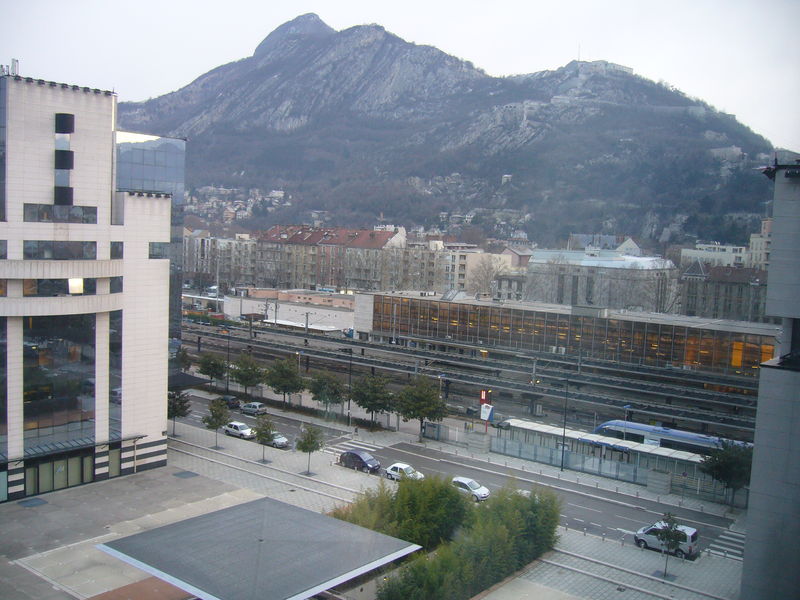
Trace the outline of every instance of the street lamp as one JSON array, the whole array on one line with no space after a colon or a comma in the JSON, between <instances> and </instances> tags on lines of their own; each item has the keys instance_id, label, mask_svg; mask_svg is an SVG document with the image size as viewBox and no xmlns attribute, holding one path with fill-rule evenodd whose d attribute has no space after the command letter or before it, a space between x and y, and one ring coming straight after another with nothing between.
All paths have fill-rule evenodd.
<instances>
[{"instance_id":1,"label":"street lamp","mask_svg":"<svg viewBox=\"0 0 800 600\"><path fill-rule=\"evenodd\" d=\"M564 395L563 418L562 441L561 464L560 469L563 473L564 467L565 457L566 435L567 413L568 394L569 384L569 380L566 380L564 384Z\"/></svg>"},{"instance_id":2,"label":"street lamp","mask_svg":"<svg viewBox=\"0 0 800 600\"><path fill-rule=\"evenodd\" d=\"M623 406L623 407L625 411L624 416L623 439L624 440L628 439L627 438L627 430L628 414L628 410L633 407L631 406L633 405L628 404Z\"/></svg>"},{"instance_id":3,"label":"street lamp","mask_svg":"<svg viewBox=\"0 0 800 600\"><path fill-rule=\"evenodd\" d=\"M225 371L226 375L226 393L230 392L229 391L230 367L230 329L226 329L221 332L226 334L227 345L226 360L226 367Z\"/></svg>"},{"instance_id":4,"label":"street lamp","mask_svg":"<svg viewBox=\"0 0 800 600\"><path fill-rule=\"evenodd\" d=\"M352 364L353 348L341 348L340 352L349 354L348 365L348 402L347 406L348 420L348 428L351 424L351 408L352 386Z\"/></svg>"}]
</instances>

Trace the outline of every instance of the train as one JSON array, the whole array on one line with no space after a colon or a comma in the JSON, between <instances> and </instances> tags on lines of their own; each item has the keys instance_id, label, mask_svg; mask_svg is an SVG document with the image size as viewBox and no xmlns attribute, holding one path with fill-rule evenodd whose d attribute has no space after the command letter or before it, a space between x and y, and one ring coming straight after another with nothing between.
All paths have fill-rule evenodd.
<instances>
[{"instance_id":1,"label":"train","mask_svg":"<svg viewBox=\"0 0 800 600\"><path fill-rule=\"evenodd\" d=\"M732 443L751 447L751 444L703 434L636 422L619 420L611 420L598 425L594 430L595 434L651 445L686 451L701 454L708 454L711 450L722 447L723 443Z\"/></svg>"}]
</instances>

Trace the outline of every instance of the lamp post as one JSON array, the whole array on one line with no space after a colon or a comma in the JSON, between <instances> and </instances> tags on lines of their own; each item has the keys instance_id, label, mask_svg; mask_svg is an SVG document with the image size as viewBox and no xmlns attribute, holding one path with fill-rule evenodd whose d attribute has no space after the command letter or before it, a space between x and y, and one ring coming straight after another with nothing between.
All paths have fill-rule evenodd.
<instances>
[{"instance_id":1,"label":"lamp post","mask_svg":"<svg viewBox=\"0 0 800 600\"><path fill-rule=\"evenodd\" d=\"M227 347L226 356L226 367L225 371L226 375L226 393L230 392L229 391L230 367L230 329L226 329L222 331L226 334Z\"/></svg>"},{"instance_id":2,"label":"lamp post","mask_svg":"<svg viewBox=\"0 0 800 600\"><path fill-rule=\"evenodd\" d=\"M564 395L563 418L562 441L561 464L560 469L563 473L564 467L565 457L566 435L567 414L568 392L569 384L569 380L566 380L564 384Z\"/></svg>"},{"instance_id":3,"label":"lamp post","mask_svg":"<svg viewBox=\"0 0 800 600\"><path fill-rule=\"evenodd\" d=\"M628 415L628 411L631 407L632 406L628 404L623 406L624 410L625 410L624 417L623 437L623 441L627 439L627 429Z\"/></svg>"},{"instance_id":4,"label":"lamp post","mask_svg":"<svg viewBox=\"0 0 800 600\"><path fill-rule=\"evenodd\" d=\"M353 348L341 348L340 351L341 352L348 354L348 401L347 408L348 424L348 428L351 424L351 409L352 387L352 364Z\"/></svg>"}]
</instances>

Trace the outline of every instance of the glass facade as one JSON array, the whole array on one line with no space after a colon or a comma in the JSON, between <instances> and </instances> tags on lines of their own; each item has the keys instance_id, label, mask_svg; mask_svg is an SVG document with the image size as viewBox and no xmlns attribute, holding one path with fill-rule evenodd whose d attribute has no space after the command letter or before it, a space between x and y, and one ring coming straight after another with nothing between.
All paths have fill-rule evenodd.
<instances>
[{"instance_id":1,"label":"glass facade","mask_svg":"<svg viewBox=\"0 0 800 600\"><path fill-rule=\"evenodd\" d=\"M474 344L534 351L569 354L627 363L691 368L756 376L760 363L773 357L776 342L774 336L744 333L734 330L714 329L642 320L586 316L542 310L449 302L432 299L375 295L373 311L373 330L393 339L404 338L422 338L459 341Z\"/></svg>"},{"instance_id":2,"label":"glass facade","mask_svg":"<svg viewBox=\"0 0 800 600\"><path fill-rule=\"evenodd\" d=\"M25 240L23 243L23 259L30 260L95 260L97 255L97 243L86 241L62 241L40 240Z\"/></svg>"},{"instance_id":3,"label":"glass facade","mask_svg":"<svg viewBox=\"0 0 800 600\"><path fill-rule=\"evenodd\" d=\"M182 232L183 226L185 155L186 140L118 131L116 135L117 169L117 190L131 192L146 192L170 194L172 198L170 241L168 253L163 258L170 258L170 285L169 334L171 338L180 338L183 258Z\"/></svg>"},{"instance_id":4,"label":"glass facade","mask_svg":"<svg viewBox=\"0 0 800 600\"><path fill-rule=\"evenodd\" d=\"M31 279L23 280L23 296L41 297L54 296L79 295L96 295L96 278L73 278L71 279Z\"/></svg>"},{"instance_id":5,"label":"glass facade","mask_svg":"<svg viewBox=\"0 0 800 600\"><path fill-rule=\"evenodd\" d=\"M95 314L28 317L23 319L23 409L25 454L29 457L87 446L93 446L95 437Z\"/></svg>"},{"instance_id":6,"label":"glass facade","mask_svg":"<svg viewBox=\"0 0 800 600\"><path fill-rule=\"evenodd\" d=\"M122 379L122 330L123 324L122 311L112 311L110 315L109 332L109 440L113 441L121 439L121 415L123 398L121 393Z\"/></svg>"},{"instance_id":7,"label":"glass facade","mask_svg":"<svg viewBox=\"0 0 800 600\"><path fill-rule=\"evenodd\" d=\"M86 206L66 206L46 204L24 204L24 222L72 223L97 224L97 208Z\"/></svg>"}]
</instances>

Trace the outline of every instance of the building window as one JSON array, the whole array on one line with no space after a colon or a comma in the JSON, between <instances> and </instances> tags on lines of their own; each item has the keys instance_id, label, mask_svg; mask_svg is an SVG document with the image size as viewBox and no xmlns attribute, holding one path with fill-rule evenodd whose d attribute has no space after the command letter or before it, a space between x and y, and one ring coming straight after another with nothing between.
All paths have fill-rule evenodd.
<instances>
[{"instance_id":1,"label":"building window","mask_svg":"<svg viewBox=\"0 0 800 600\"><path fill-rule=\"evenodd\" d=\"M26 454L51 453L55 444L62 448L79 444L94 445L95 407L94 383L95 371L95 316L91 314L31 317L23 318L23 396L24 446Z\"/></svg>"},{"instance_id":2,"label":"building window","mask_svg":"<svg viewBox=\"0 0 800 600\"><path fill-rule=\"evenodd\" d=\"M7 259L7 241L5 240L0 240L0 259Z\"/></svg>"},{"instance_id":3,"label":"building window","mask_svg":"<svg viewBox=\"0 0 800 600\"><path fill-rule=\"evenodd\" d=\"M149 259L169 259L169 242L151 242L149 245Z\"/></svg>"},{"instance_id":4,"label":"building window","mask_svg":"<svg viewBox=\"0 0 800 600\"><path fill-rule=\"evenodd\" d=\"M110 277L110 293L123 293L123 277Z\"/></svg>"},{"instance_id":5,"label":"building window","mask_svg":"<svg viewBox=\"0 0 800 600\"><path fill-rule=\"evenodd\" d=\"M116 241L112 241L110 244L110 259L123 259L123 242Z\"/></svg>"},{"instance_id":6,"label":"building window","mask_svg":"<svg viewBox=\"0 0 800 600\"><path fill-rule=\"evenodd\" d=\"M54 186L54 194L53 198L56 205L72 205L73 201L73 187L58 186Z\"/></svg>"},{"instance_id":7,"label":"building window","mask_svg":"<svg viewBox=\"0 0 800 600\"><path fill-rule=\"evenodd\" d=\"M92 260L96 259L96 242L76 242L41 240L25 240L23 243L23 258L27 260Z\"/></svg>"},{"instance_id":8,"label":"building window","mask_svg":"<svg viewBox=\"0 0 800 600\"><path fill-rule=\"evenodd\" d=\"M65 134L74 133L75 123L75 118L73 114L65 113L55 113L55 134Z\"/></svg>"},{"instance_id":9,"label":"building window","mask_svg":"<svg viewBox=\"0 0 800 600\"><path fill-rule=\"evenodd\" d=\"M29 279L23 280L23 296L40 297L78 295L96 295L96 278L73 278L71 279Z\"/></svg>"},{"instance_id":10,"label":"building window","mask_svg":"<svg viewBox=\"0 0 800 600\"><path fill-rule=\"evenodd\" d=\"M55 170L63 169L70 170L74 168L74 153L69 150L55 150Z\"/></svg>"},{"instance_id":11,"label":"building window","mask_svg":"<svg viewBox=\"0 0 800 600\"><path fill-rule=\"evenodd\" d=\"M79 223L82 224L97 224L97 208L89 206L80 206L37 204L24 204L24 210L23 217L25 222Z\"/></svg>"}]
</instances>

